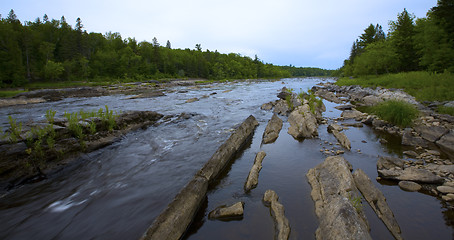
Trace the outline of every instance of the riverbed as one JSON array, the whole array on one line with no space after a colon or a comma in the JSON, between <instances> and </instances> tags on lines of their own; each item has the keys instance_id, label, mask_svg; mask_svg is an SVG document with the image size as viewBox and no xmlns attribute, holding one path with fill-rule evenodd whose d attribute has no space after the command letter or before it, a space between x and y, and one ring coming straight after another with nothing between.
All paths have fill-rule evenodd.
<instances>
[{"instance_id":1,"label":"riverbed","mask_svg":"<svg viewBox=\"0 0 454 240\"><path fill-rule=\"evenodd\" d=\"M233 129L252 113L260 123L252 139L207 194L207 200L185 237L187 239L274 239L274 226L269 209L261 200L266 189L275 189L284 208L291 227L290 239L313 239L318 224L306 176L307 171L323 161L326 156L319 149L340 149L334 137L326 131L327 125L319 125L319 139L294 140L287 132L289 125L285 117L280 116L285 122L277 142L270 144L261 144L263 131L273 112L261 110L260 105L277 99L276 95L284 85L297 91L305 90L327 79L310 78L302 79L295 78L278 81L248 81L197 86L182 86L165 89L163 97L130 99L129 95L116 95L87 98L67 98L60 101L21 106L14 106L0 109L0 125L6 130L9 115L21 122L44 120L46 109L56 110L59 118L66 112L96 110L107 105L114 111L141 110L151 110L166 115L177 115L170 121L131 133L112 145L83 156L65 169L43 181L23 186L0 197L0 239L138 239L173 198L230 135ZM393 137L376 133L368 125L361 128L350 128L344 132L351 141L352 149L343 155L355 168L363 169L385 196L401 228L404 239L450 239L453 235L452 227L454 214L440 199L418 192L405 192L396 185L388 182L377 182L376 162L379 155L402 157L402 149ZM229 222L207 219L208 212L221 205L234 203L243 200L245 209L243 219ZM243 186L254 160L255 154L260 151L266 152L257 188L248 193L244 193ZM364 200L363 205L371 227L371 236L375 239L393 239L391 235ZM329 121L340 116L341 112L335 109L336 104L324 101L327 111L323 114ZM379 142L379 138L387 138L388 144L384 145ZM199 99L189 104L185 101L193 98ZM176 117L184 112L184 117Z\"/></svg>"}]
</instances>

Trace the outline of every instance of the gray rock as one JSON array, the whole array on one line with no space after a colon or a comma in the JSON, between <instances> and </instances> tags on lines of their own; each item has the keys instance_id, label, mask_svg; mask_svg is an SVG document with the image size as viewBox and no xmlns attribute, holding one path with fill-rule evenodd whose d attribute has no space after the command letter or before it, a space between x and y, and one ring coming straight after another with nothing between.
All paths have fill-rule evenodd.
<instances>
[{"instance_id":1,"label":"gray rock","mask_svg":"<svg viewBox=\"0 0 454 240\"><path fill-rule=\"evenodd\" d=\"M384 169L382 170L378 170L378 172L379 176L385 179L395 180L402 181L412 181L421 183L436 184L440 184L444 182L444 179L440 177L425 169L419 169L414 167L410 167L408 168L403 169L405 170L394 169L388 170Z\"/></svg>"},{"instance_id":2,"label":"gray rock","mask_svg":"<svg viewBox=\"0 0 454 240\"><path fill-rule=\"evenodd\" d=\"M275 239L280 240L286 240L289 238L290 232L290 226L288 220L285 216L285 210L283 205L278 201L278 197L276 193L272 190L267 190L264 195L263 200L264 202L270 206L270 211L275 223L275 227L276 231L275 235Z\"/></svg>"},{"instance_id":3,"label":"gray rock","mask_svg":"<svg viewBox=\"0 0 454 240\"><path fill-rule=\"evenodd\" d=\"M343 117L345 119L355 119L362 116L362 113L361 112L354 109L352 110L346 110L341 113L341 117Z\"/></svg>"},{"instance_id":4,"label":"gray rock","mask_svg":"<svg viewBox=\"0 0 454 240\"><path fill-rule=\"evenodd\" d=\"M396 239L402 239L401 232L399 225L396 220L392 211L389 207L383 194L372 182L368 176L360 169L357 169L353 174L353 176L356 186L362 194L371 207L377 215L383 222L388 229Z\"/></svg>"},{"instance_id":5,"label":"gray rock","mask_svg":"<svg viewBox=\"0 0 454 240\"><path fill-rule=\"evenodd\" d=\"M363 127L363 123L359 122L355 122L353 123L342 123L342 126L351 127L355 127L359 128Z\"/></svg>"},{"instance_id":6,"label":"gray rock","mask_svg":"<svg viewBox=\"0 0 454 240\"><path fill-rule=\"evenodd\" d=\"M448 186L437 186L436 190L437 188L437 192L438 191L444 194L450 194L448 193L454 194L454 187Z\"/></svg>"},{"instance_id":7,"label":"gray rock","mask_svg":"<svg viewBox=\"0 0 454 240\"><path fill-rule=\"evenodd\" d=\"M270 103L266 103L261 106L262 111L263 110L267 110L267 111L272 109L274 107L275 103L273 102L268 102Z\"/></svg>"},{"instance_id":8,"label":"gray rock","mask_svg":"<svg viewBox=\"0 0 454 240\"><path fill-rule=\"evenodd\" d=\"M290 111L290 110L286 101L284 100L278 100L275 105L273 111L273 113L276 113L283 116L287 116Z\"/></svg>"},{"instance_id":9,"label":"gray rock","mask_svg":"<svg viewBox=\"0 0 454 240\"><path fill-rule=\"evenodd\" d=\"M442 137L436 143L441 149L442 150L449 156L451 160L454 160L454 130L451 130L451 131Z\"/></svg>"},{"instance_id":10,"label":"gray rock","mask_svg":"<svg viewBox=\"0 0 454 240\"><path fill-rule=\"evenodd\" d=\"M341 132L343 129L343 127L337 124L331 123L333 124L329 124L327 128L327 130L330 134L333 130L339 131L337 132Z\"/></svg>"},{"instance_id":11,"label":"gray rock","mask_svg":"<svg viewBox=\"0 0 454 240\"><path fill-rule=\"evenodd\" d=\"M362 101L366 106L370 106L377 105L379 103L383 102L383 99L382 99L378 97L373 95L368 95L370 96L365 96L362 100Z\"/></svg>"},{"instance_id":12,"label":"gray rock","mask_svg":"<svg viewBox=\"0 0 454 240\"><path fill-rule=\"evenodd\" d=\"M391 169L396 167L403 168L404 164L404 162L402 159L393 157L386 157L380 156L378 161L377 162L377 168L378 170L387 169Z\"/></svg>"},{"instance_id":13,"label":"gray rock","mask_svg":"<svg viewBox=\"0 0 454 240\"><path fill-rule=\"evenodd\" d=\"M400 181L398 184L401 189L407 191L413 192L421 190L421 188L422 188L420 184L410 181Z\"/></svg>"},{"instance_id":14,"label":"gray rock","mask_svg":"<svg viewBox=\"0 0 454 240\"><path fill-rule=\"evenodd\" d=\"M333 156L326 158L324 162L309 170L306 176L312 188L311 196L315 204L315 212L319 220L319 226L316 232L316 239L371 239L369 232L369 226L362 207L354 206L354 204L350 199L356 198L360 196L351 172L351 166L342 156Z\"/></svg>"},{"instance_id":15,"label":"gray rock","mask_svg":"<svg viewBox=\"0 0 454 240\"><path fill-rule=\"evenodd\" d=\"M415 127L414 128L416 132L418 132L421 137L426 140L433 143L437 141L444 135L450 131L445 128L440 126L433 126L429 127L424 125L419 125Z\"/></svg>"},{"instance_id":16,"label":"gray rock","mask_svg":"<svg viewBox=\"0 0 454 240\"><path fill-rule=\"evenodd\" d=\"M354 107L354 105L348 104L344 105L340 105L335 107L337 109L343 111L348 110L352 110Z\"/></svg>"},{"instance_id":17,"label":"gray rock","mask_svg":"<svg viewBox=\"0 0 454 240\"><path fill-rule=\"evenodd\" d=\"M374 118L372 121L372 125L374 128L378 128L387 126L387 123L384 121L383 120Z\"/></svg>"},{"instance_id":18,"label":"gray rock","mask_svg":"<svg viewBox=\"0 0 454 240\"><path fill-rule=\"evenodd\" d=\"M424 167L428 170L441 173L442 172L451 173L449 174L454 174L454 165L444 165L432 164L428 164Z\"/></svg>"},{"instance_id":19,"label":"gray rock","mask_svg":"<svg viewBox=\"0 0 454 240\"><path fill-rule=\"evenodd\" d=\"M412 130L408 128L404 130L404 133L402 137L402 145L409 146L414 146L412 147L420 146L424 148L427 148L428 146L428 142L422 138L418 136L414 136L411 131Z\"/></svg>"},{"instance_id":20,"label":"gray rock","mask_svg":"<svg viewBox=\"0 0 454 240\"><path fill-rule=\"evenodd\" d=\"M247 192L256 187L258 183L258 181L259 173L262 168L262 162L266 154L264 151L258 152L255 158L254 163L250 171L244 186L244 190Z\"/></svg>"},{"instance_id":21,"label":"gray rock","mask_svg":"<svg viewBox=\"0 0 454 240\"><path fill-rule=\"evenodd\" d=\"M351 149L351 144L349 140L345 134L346 133L335 131L337 130L332 130L332 133L341 145L345 148L349 150Z\"/></svg>"},{"instance_id":22,"label":"gray rock","mask_svg":"<svg viewBox=\"0 0 454 240\"><path fill-rule=\"evenodd\" d=\"M191 99L187 99L186 102L186 103L190 103L195 102L200 100L197 98L189 98Z\"/></svg>"},{"instance_id":23,"label":"gray rock","mask_svg":"<svg viewBox=\"0 0 454 240\"><path fill-rule=\"evenodd\" d=\"M292 95L288 90L286 87L283 87L281 91L277 96L279 98L283 100L286 100L287 97L291 95Z\"/></svg>"},{"instance_id":24,"label":"gray rock","mask_svg":"<svg viewBox=\"0 0 454 240\"><path fill-rule=\"evenodd\" d=\"M407 156L415 158L419 156L416 152L410 150L408 151L404 151L403 154L407 155Z\"/></svg>"},{"instance_id":25,"label":"gray rock","mask_svg":"<svg viewBox=\"0 0 454 240\"><path fill-rule=\"evenodd\" d=\"M224 205L216 208L216 209L210 212L208 216L209 219L215 219L226 220L241 219L243 215L244 209L244 203L242 202L238 202L234 204L229 206Z\"/></svg>"},{"instance_id":26,"label":"gray rock","mask_svg":"<svg viewBox=\"0 0 454 240\"><path fill-rule=\"evenodd\" d=\"M318 136L318 132L317 127L318 129L317 121L314 115L312 114L308 105L304 103L304 105L297 107L290 115L288 119L290 126L287 132L296 139L306 138L310 138Z\"/></svg>"},{"instance_id":27,"label":"gray rock","mask_svg":"<svg viewBox=\"0 0 454 240\"><path fill-rule=\"evenodd\" d=\"M263 135L262 142L265 144L274 142L278 137L283 125L283 121L275 114L273 114L272 118L271 118L266 127Z\"/></svg>"}]
</instances>

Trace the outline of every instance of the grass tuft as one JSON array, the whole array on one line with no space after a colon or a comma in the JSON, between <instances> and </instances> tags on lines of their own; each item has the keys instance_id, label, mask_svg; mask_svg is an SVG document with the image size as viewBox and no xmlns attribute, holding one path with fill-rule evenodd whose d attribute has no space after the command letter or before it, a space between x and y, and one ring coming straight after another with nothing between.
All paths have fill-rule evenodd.
<instances>
[{"instance_id":1,"label":"grass tuft","mask_svg":"<svg viewBox=\"0 0 454 240\"><path fill-rule=\"evenodd\" d=\"M419 114L419 112L414 105L400 100L389 100L372 107L371 111L382 119L400 127L406 127L411 125L413 121Z\"/></svg>"}]
</instances>

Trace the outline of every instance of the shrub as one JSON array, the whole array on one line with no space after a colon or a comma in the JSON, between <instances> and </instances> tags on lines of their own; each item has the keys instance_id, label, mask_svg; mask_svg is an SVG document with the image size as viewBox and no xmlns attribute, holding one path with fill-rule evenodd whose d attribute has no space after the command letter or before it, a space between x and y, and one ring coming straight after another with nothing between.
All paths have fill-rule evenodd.
<instances>
[{"instance_id":1,"label":"shrub","mask_svg":"<svg viewBox=\"0 0 454 240\"><path fill-rule=\"evenodd\" d=\"M372 107L371 111L382 119L387 121L395 125L402 127L406 127L410 125L414 119L418 116L419 112L414 105L408 103L400 100L389 100Z\"/></svg>"}]
</instances>

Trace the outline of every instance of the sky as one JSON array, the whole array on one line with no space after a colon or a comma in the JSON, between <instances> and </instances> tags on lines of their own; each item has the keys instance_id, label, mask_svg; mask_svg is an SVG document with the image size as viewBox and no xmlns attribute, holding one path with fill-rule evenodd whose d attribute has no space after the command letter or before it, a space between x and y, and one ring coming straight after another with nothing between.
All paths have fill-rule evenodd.
<instances>
[{"instance_id":1,"label":"sky","mask_svg":"<svg viewBox=\"0 0 454 240\"><path fill-rule=\"evenodd\" d=\"M120 33L123 38L135 38L138 42L145 41L151 42L155 36L162 46L169 40L173 48L189 48L194 49L196 44L200 44L203 50L218 51L222 53L236 53L253 58L256 54L264 62L279 65L291 65L301 67L317 67L327 69L336 69L342 66L344 59L348 58L352 44L369 24L381 24L387 34L389 21L397 20L397 15L405 9L418 18L424 18L428 10L436 5L437 0L159 0L71 0L0 0L0 13L5 19L12 8L21 22L34 21L45 14L51 19L60 19L63 15L69 24L74 26L79 16L87 32L105 33L111 31Z\"/></svg>"}]
</instances>

